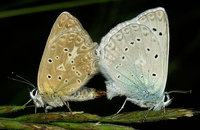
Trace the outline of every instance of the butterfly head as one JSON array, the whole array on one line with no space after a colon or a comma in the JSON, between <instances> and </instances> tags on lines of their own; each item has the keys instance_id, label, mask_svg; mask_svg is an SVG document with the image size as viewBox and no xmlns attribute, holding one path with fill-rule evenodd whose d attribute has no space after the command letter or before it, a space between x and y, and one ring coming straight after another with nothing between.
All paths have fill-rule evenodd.
<instances>
[{"instance_id":1,"label":"butterfly head","mask_svg":"<svg viewBox=\"0 0 200 130\"><path fill-rule=\"evenodd\" d=\"M154 109L152 110L159 110L163 109L170 104L172 100L169 95L170 94L166 92L164 93L160 96L153 94L149 94L149 93L144 97L142 99L136 100L133 98L128 98L129 102L130 100L131 102L136 104L141 107L145 108L149 108L150 110Z\"/></svg>"},{"instance_id":2,"label":"butterfly head","mask_svg":"<svg viewBox=\"0 0 200 130\"><path fill-rule=\"evenodd\" d=\"M30 97L31 97L36 107L44 107L44 100L43 102L42 97L39 93L39 90L37 89L33 89L30 93Z\"/></svg>"},{"instance_id":3,"label":"butterfly head","mask_svg":"<svg viewBox=\"0 0 200 130\"><path fill-rule=\"evenodd\" d=\"M153 110L160 110L164 108L170 104L172 100L167 92L165 92L162 97L160 102L159 102L155 105L154 106ZM166 101L165 102L165 100L166 100Z\"/></svg>"}]
</instances>

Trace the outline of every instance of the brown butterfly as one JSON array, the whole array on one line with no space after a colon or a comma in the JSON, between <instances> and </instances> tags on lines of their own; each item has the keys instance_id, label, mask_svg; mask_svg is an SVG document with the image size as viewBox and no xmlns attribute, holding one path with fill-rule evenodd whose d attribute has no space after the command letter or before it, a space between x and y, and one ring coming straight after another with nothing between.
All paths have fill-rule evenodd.
<instances>
[{"instance_id":1,"label":"brown butterfly","mask_svg":"<svg viewBox=\"0 0 200 130\"><path fill-rule=\"evenodd\" d=\"M88 34L84 29L78 20L68 12L62 12L58 17L56 21L53 26L46 45L42 58L39 69L38 76L38 89L39 90L35 89L29 93L36 107L45 107L45 111L54 107L60 107L65 104L71 112L68 101L82 101L91 100L101 96L105 95L105 91L97 91L92 88L83 87L92 76L98 71L98 67L96 65L99 59L95 54L95 50L97 46L97 44L93 42Z\"/></svg>"}]
</instances>

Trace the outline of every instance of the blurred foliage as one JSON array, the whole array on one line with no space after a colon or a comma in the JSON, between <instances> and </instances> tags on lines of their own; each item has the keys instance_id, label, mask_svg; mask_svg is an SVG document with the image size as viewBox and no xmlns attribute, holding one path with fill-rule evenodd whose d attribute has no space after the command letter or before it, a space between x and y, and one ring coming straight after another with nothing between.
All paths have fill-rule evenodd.
<instances>
[{"instance_id":1,"label":"blurred foliage","mask_svg":"<svg viewBox=\"0 0 200 130\"><path fill-rule=\"evenodd\" d=\"M137 111L127 113L123 113L116 115L114 115L103 117L97 115L80 112L73 112L73 115L69 112L63 112L45 113L41 113L26 115L22 115L14 118L10 118L0 117L0 128L13 129L66 129L92 129L99 130L110 129L117 130L124 129L128 130L129 129L134 129L128 126L118 125L115 124L132 124L134 127L134 123L154 122L162 120L176 119L179 117L191 117L194 115L199 113L199 112L187 109L166 109L165 113L164 114L162 110L160 111ZM25 109L21 106L0 106L1 115L2 114L3 114L11 112L10 109L17 111L21 109L18 108ZM147 112L149 113L146 117ZM145 116L146 118L144 119Z\"/></svg>"},{"instance_id":2,"label":"blurred foliage","mask_svg":"<svg viewBox=\"0 0 200 130\"><path fill-rule=\"evenodd\" d=\"M86 5L102 3L113 1L119 1L117 0L77 0L75 1L68 1L56 3L46 4L32 7L32 6L26 8L22 8L10 10L8 10L0 12L0 18L4 18L9 17L21 15L35 13L46 11L56 10L61 9L77 7ZM29 2L22 0L20 2L16 2L11 4L8 4L6 8L14 7L12 6L14 5L18 5L18 6L22 5L27 6L24 4L26 4L30 5L31 3L34 4L33 1L29 1ZM5 6L3 6L3 9L5 9ZM38 2L40 1L36 1L34 2ZM0 9L2 9L1 7Z\"/></svg>"}]
</instances>

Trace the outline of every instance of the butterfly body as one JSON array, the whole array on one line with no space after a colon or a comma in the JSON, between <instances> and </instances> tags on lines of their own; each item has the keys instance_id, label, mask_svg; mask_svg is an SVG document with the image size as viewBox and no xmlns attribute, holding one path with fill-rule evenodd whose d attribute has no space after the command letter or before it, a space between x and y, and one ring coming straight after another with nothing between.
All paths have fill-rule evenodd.
<instances>
[{"instance_id":1,"label":"butterfly body","mask_svg":"<svg viewBox=\"0 0 200 130\"><path fill-rule=\"evenodd\" d=\"M56 21L53 26L46 45L42 58L39 69L38 76L38 90L33 90L30 95L34 102L37 107L45 107L46 109L50 109L54 107L59 107L64 105L66 101L84 101L94 99L101 96L106 94L102 91L97 91L94 89L83 87L94 74L98 71L98 67L96 63L99 59L99 57L95 55L95 49L97 48L97 44L93 42L88 34L84 29L78 20L73 16L67 12L62 12L58 17Z\"/></svg>"},{"instance_id":2,"label":"butterfly body","mask_svg":"<svg viewBox=\"0 0 200 130\"><path fill-rule=\"evenodd\" d=\"M30 92L30 95L32 99L33 99L36 106L37 107L45 107L45 109L52 109L54 107L62 107L64 104L65 106L64 101L83 101L92 100L94 99L102 96L106 94L102 91L96 91L96 90L92 88L83 87L81 88L75 92L68 96L64 95L58 96L59 95L49 94L41 94L39 90L34 90ZM35 94L32 93L35 91Z\"/></svg>"},{"instance_id":3,"label":"butterfly body","mask_svg":"<svg viewBox=\"0 0 200 130\"><path fill-rule=\"evenodd\" d=\"M158 110L169 104L170 100L168 94L164 92L167 77L168 63L169 41L169 36L168 21L166 13L163 8L159 7L160 8L151 9L144 12L133 19L119 24L110 31L107 35L102 38L99 48L97 49L97 53L100 57L100 61L99 64L101 71L107 79L108 81L106 82L107 94L108 99L111 99L116 96L126 96L128 101L140 106L151 109ZM165 96L167 96L168 101L164 101Z\"/></svg>"}]
</instances>

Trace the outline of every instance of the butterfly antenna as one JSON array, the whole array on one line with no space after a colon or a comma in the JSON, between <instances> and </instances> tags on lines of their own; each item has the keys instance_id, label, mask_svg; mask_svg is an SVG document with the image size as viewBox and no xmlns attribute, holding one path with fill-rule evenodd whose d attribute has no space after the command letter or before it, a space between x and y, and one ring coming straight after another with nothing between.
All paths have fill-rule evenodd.
<instances>
[{"instance_id":1,"label":"butterfly antenna","mask_svg":"<svg viewBox=\"0 0 200 130\"><path fill-rule=\"evenodd\" d=\"M15 81L17 81L28 85L33 87L33 88L36 88L33 83L33 84L29 81L28 80L16 74L14 72L12 72L12 75L15 75L17 78L8 77L10 79ZM17 79L18 78L18 79Z\"/></svg>"},{"instance_id":2,"label":"butterfly antenna","mask_svg":"<svg viewBox=\"0 0 200 130\"><path fill-rule=\"evenodd\" d=\"M173 93L177 93L190 94L192 93L192 90L185 91L179 90L175 90L173 91L167 92L168 94Z\"/></svg>"}]
</instances>

